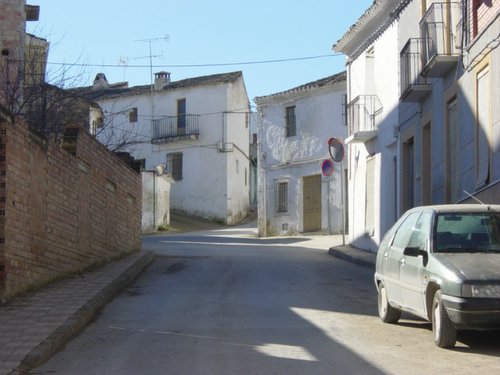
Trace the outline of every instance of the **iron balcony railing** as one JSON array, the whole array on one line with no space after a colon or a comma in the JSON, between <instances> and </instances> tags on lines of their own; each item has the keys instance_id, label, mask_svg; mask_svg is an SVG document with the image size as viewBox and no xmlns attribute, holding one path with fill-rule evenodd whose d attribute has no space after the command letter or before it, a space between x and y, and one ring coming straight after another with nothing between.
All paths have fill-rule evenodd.
<instances>
[{"instance_id":1,"label":"iron balcony railing","mask_svg":"<svg viewBox=\"0 0 500 375\"><path fill-rule=\"evenodd\" d=\"M348 104L348 115L349 134L350 136L360 132L372 132L376 131L376 121L377 115L381 113L382 109L382 105L377 95L359 95Z\"/></svg>"},{"instance_id":2,"label":"iron balcony railing","mask_svg":"<svg viewBox=\"0 0 500 375\"><path fill-rule=\"evenodd\" d=\"M423 40L420 38L410 38L401 51L400 56L400 87L401 97L406 97L413 90L417 89L417 87L427 87L432 82L428 78L421 76L422 68L422 56Z\"/></svg>"},{"instance_id":3,"label":"iron balcony railing","mask_svg":"<svg viewBox=\"0 0 500 375\"><path fill-rule=\"evenodd\" d=\"M168 142L170 138L199 136L199 115L195 115L185 114L187 115L175 116L168 116L152 120L152 143L160 143L164 141Z\"/></svg>"},{"instance_id":4,"label":"iron balcony railing","mask_svg":"<svg viewBox=\"0 0 500 375\"><path fill-rule=\"evenodd\" d=\"M459 45L456 39L461 37L457 33L457 26L460 22L461 13L460 4L457 2L439 2L431 5L424 15L420 23L420 30L423 43L422 56L424 66L438 56L459 56Z\"/></svg>"}]
</instances>

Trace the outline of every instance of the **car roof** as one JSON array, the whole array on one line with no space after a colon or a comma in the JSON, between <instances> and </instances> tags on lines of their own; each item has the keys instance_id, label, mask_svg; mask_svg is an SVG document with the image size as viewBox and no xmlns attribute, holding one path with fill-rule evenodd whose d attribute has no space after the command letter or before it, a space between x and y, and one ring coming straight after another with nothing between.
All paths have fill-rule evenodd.
<instances>
[{"instance_id":1,"label":"car roof","mask_svg":"<svg viewBox=\"0 0 500 375\"><path fill-rule=\"evenodd\" d=\"M496 212L500 213L500 205L488 204L446 204L442 205L432 205L416 207L410 210L413 211L417 211L430 210L439 213L449 213L480 212Z\"/></svg>"}]
</instances>

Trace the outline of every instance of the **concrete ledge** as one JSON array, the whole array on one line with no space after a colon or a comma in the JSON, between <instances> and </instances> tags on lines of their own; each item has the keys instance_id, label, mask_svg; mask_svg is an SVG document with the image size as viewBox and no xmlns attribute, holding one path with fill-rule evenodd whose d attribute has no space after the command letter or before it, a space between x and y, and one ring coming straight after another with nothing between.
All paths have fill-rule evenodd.
<instances>
[{"instance_id":1,"label":"concrete ledge","mask_svg":"<svg viewBox=\"0 0 500 375\"><path fill-rule=\"evenodd\" d=\"M328 253L331 255L358 265L374 269L375 267L376 254L363 250L356 249L348 246L337 246L329 248Z\"/></svg>"}]
</instances>

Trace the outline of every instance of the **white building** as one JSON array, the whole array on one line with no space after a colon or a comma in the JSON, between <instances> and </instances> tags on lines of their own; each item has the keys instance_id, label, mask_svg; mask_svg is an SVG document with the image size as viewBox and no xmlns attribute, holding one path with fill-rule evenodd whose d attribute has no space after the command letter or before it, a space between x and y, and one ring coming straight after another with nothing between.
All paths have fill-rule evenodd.
<instances>
[{"instance_id":1,"label":"white building","mask_svg":"<svg viewBox=\"0 0 500 375\"><path fill-rule=\"evenodd\" d=\"M170 208L186 213L231 224L238 222L246 216L249 207L249 103L242 73L235 72L191 78L178 81L170 81L170 74L165 72L156 73L154 85L130 87L123 83L110 85L102 74L97 76L93 88L84 89L85 95L99 103L104 112L104 120L101 128L97 129L97 137L111 149L130 152L136 160L142 160L144 169L151 170L160 165L165 165L166 171L175 181L170 190Z\"/></svg>"},{"instance_id":2,"label":"white building","mask_svg":"<svg viewBox=\"0 0 500 375\"><path fill-rule=\"evenodd\" d=\"M333 172L328 176L322 175L322 166L326 159L331 162L329 151L328 140L333 137L343 140L347 134L344 118L346 83L346 73L342 72L283 92L255 98L261 118L259 133L258 163L259 173L258 204L258 223L260 236L306 232L341 233L343 220L342 211L342 163L334 163Z\"/></svg>"},{"instance_id":3,"label":"white building","mask_svg":"<svg viewBox=\"0 0 500 375\"><path fill-rule=\"evenodd\" d=\"M500 73L499 28L500 1L375 0L373 4L333 47L347 56L349 136L347 140L349 153L349 223L351 244L366 249L375 250L386 231L402 213L413 206L446 203L460 203L470 200L468 193L488 203L498 203L500 195L500 127L499 77Z\"/></svg>"}]
</instances>

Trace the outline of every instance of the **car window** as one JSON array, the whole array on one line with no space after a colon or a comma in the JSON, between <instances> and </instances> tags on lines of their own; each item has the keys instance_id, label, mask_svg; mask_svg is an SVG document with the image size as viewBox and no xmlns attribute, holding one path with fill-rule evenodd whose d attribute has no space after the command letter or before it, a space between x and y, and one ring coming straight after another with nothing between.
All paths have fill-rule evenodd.
<instances>
[{"instance_id":1,"label":"car window","mask_svg":"<svg viewBox=\"0 0 500 375\"><path fill-rule=\"evenodd\" d=\"M500 215L487 213L448 213L446 214L438 214L436 222L435 247L435 251L456 251L460 250L469 251L476 251L487 250L500 251Z\"/></svg>"},{"instance_id":2,"label":"car window","mask_svg":"<svg viewBox=\"0 0 500 375\"><path fill-rule=\"evenodd\" d=\"M406 247L413 247L418 248L422 250L426 250L426 241L430 236L432 217L432 215L428 213L422 213L414 227L413 227L410 239Z\"/></svg>"},{"instance_id":3,"label":"car window","mask_svg":"<svg viewBox=\"0 0 500 375\"><path fill-rule=\"evenodd\" d=\"M414 228L419 218L420 214L419 212L415 212L410 214L397 230L395 237L394 236L393 246L404 249L408 244L412 234Z\"/></svg>"}]
</instances>

